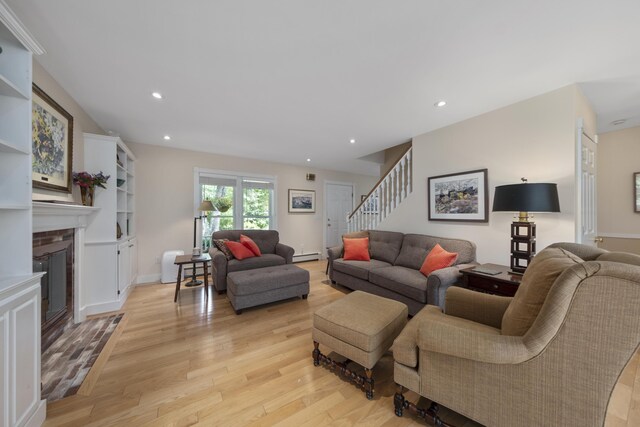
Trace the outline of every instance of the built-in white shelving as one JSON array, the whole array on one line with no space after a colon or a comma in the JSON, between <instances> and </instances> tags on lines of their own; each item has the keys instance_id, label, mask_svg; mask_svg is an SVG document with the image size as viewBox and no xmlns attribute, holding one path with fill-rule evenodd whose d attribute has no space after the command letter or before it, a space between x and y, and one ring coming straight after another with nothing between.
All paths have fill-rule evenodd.
<instances>
[{"instance_id":1,"label":"built-in white shelving","mask_svg":"<svg viewBox=\"0 0 640 427\"><path fill-rule=\"evenodd\" d=\"M40 399L41 361L40 357L41 305L40 273L32 274L32 222L31 151L32 56L34 52L43 53L42 49L4 2L0 0L0 124L0 243L0 339L0 425L11 427L29 425L41 425L46 415L46 402Z\"/></svg>"},{"instance_id":2,"label":"built-in white shelving","mask_svg":"<svg viewBox=\"0 0 640 427\"><path fill-rule=\"evenodd\" d=\"M85 169L91 173L102 172L110 177L105 189L96 188L94 205L101 209L86 230L85 252L87 277L92 279L85 282L90 288L87 292L88 297L86 315L119 309L126 299L131 284L135 282L137 274L137 242L135 238L136 223L134 190L135 186L135 157L120 138L85 133ZM119 238L117 232L118 226L122 234ZM125 180L119 187L118 180Z\"/></svg>"}]
</instances>

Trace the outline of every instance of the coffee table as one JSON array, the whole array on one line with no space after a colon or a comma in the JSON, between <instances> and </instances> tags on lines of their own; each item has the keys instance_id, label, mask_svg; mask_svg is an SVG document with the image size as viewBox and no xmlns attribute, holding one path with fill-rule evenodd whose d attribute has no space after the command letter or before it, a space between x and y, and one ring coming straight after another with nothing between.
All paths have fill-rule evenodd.
<instances>
[{"instance_id":1,"label":"coffee table","mask_svg":"<svg viewBox=\"0 0 640 427\"><path fill-rule=\"evenodd\" d=\"M192 264L196 265L202 262L204 271L204 283L205 297L208 297L208 264L211 260L210 254L205 254L198 257L194 257L191 255L178 255L175 259L174 264L178 265L178 272L175 292L174 299L176 303L179 295L181 280L182 272L182 268L184 264Z\"/></svg>"}]
</instances>

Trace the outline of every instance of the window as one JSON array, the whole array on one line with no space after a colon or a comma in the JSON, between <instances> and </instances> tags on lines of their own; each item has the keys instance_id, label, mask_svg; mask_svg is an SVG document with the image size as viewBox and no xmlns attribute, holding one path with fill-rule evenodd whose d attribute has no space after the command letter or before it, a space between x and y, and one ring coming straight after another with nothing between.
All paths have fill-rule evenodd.
<instances>
[{"instance_id":1,"label":"window","mask_svg":"<svg viewBox=\"0 0 640 427\"><path fill-rule=\"evenodd\" d=\"M203 212L201 232L202 248L207 251L211 244L210 239L213 231L233 229L266 229L275 228L275 179L270 177L259 177L243 175L235 175L223 173L207 172L195 169L198 186L195 203L198 207L203 200L210 200L215 210L211 212ZM197 211L196 216L202 214Z\"/></svg>"}]
</instances>

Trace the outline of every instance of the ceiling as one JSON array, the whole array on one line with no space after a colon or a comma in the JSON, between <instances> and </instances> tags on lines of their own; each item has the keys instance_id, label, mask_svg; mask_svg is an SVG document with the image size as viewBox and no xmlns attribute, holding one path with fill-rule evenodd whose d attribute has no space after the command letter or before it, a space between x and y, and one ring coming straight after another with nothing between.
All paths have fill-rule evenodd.
<instances>
[{"instance_id":1,"label":"ceiling","mask_svg":"<svg viewBox=\"0 0 640 427\"><path fill-rule=\"evenodd\" d=\"M419 134L576 82L581 83L601 119L601 127L621 117L640 124L640 53L636 45L640 37L640 1L577 0L481 0L321 0L196 0L182 1L160 0L5 0L48 52L37 59L101 127L118 134L126 141L169 146L338 170L378 174L378 163L359 158L403 142ZM150 96L156 90L165 97L159 102ZM441 109L433 106L441 99L449 103Z\"/></svg>"}]
</instances>

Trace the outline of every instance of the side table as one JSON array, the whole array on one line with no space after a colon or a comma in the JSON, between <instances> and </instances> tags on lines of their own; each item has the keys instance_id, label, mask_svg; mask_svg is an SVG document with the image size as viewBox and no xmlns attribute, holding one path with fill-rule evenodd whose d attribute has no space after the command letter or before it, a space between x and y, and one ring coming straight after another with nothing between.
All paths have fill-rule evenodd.
<instances>
[{"instance_id":1,"label":"side table","mask_svg":"<svg viewBox=\"0 0 640 427\"><path fill-rule=\"evenodd\" d=\"M485 274L475 271L476 266L459 271L463 274L463 279L466 283L468 288L472 290L503 296L514 296L523 276L509 273L510 267L496 264L484 264L478 267L499 271L500 273L493 275Z\"/></svg>"},{"instance_id":2,"label":"side table","mask_svg":"<svg viewBox=\"0 0 640 427\"><path fill-rule=\"evenodd\" d=\"M210 254L204 254L198 257L194 257L191 255L178 255L175 259L174 264L178 265L178 274L176 284L176 288L174 298L174 302L176 302L179 295L180 286L181 282L182 270L184 264L197 264L202 263L204 272L204 285L205 297L208 297L208 264L211 260Z\"/></svg>"}]
</instances>

